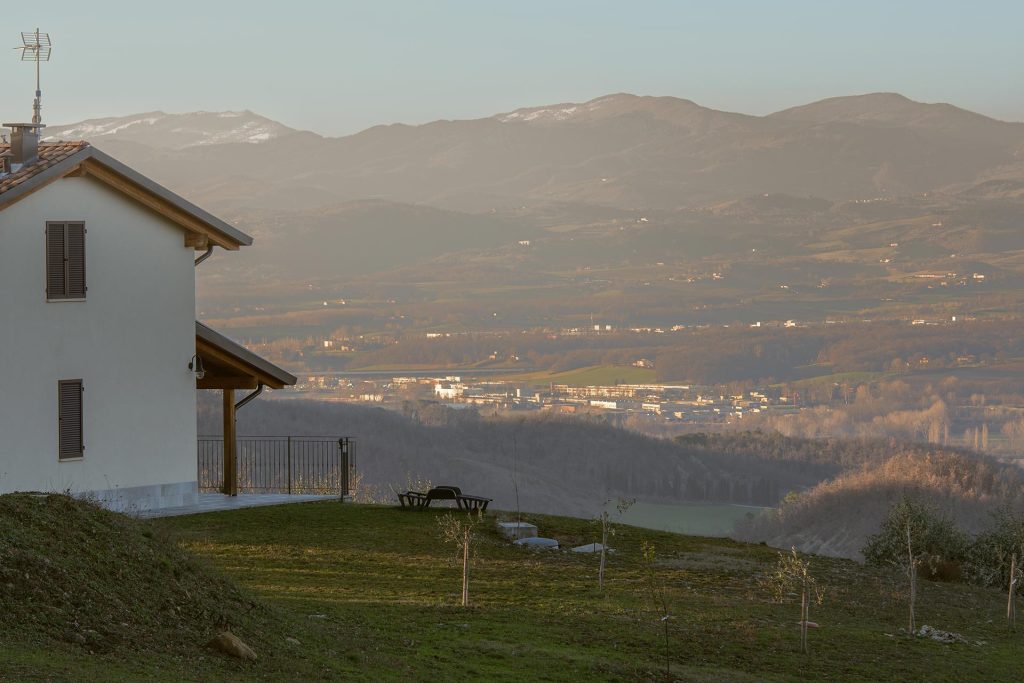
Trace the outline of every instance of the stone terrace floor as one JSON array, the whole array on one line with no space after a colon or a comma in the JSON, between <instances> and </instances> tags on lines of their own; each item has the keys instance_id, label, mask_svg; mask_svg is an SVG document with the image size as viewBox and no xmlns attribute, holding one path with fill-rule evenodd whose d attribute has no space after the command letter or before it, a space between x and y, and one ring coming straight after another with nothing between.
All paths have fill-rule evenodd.
<instances>
[{"instance_id":1,"label":"stone terrace floor","mask_svg":"<svg viewBox=\"0 0 1024 683\"><path fill-rule=\"evenodd\" d=\"M200 493L198 503L194 505L190 505L138 512L137 516L143 518L166 517L188 515L253 507L335 500L339 500L337 495L274 494L242 494L233 497L217 493Z\"/></svg>"}]
</instances>

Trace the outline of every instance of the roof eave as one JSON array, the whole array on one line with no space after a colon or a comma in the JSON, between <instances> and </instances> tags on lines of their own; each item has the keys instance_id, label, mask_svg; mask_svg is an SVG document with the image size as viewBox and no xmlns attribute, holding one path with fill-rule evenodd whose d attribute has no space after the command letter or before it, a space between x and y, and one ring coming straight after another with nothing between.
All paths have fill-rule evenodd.
<instances>
[{"instance_id":1,"label":"roof eave","mask_svg":"<svg viewBox=\"0 0 1024 683\"><path fill-rule=\"evenodd\" d=\"M191 215L231 242L236 249L242 246L249 246L254 242L252 237L206 211L100 150L90 146L87 150L90 154L88 158L102 165L148 192L169 203L173 206ZM232 246L221 245L228 249Z\"/></svg>"},{"instance_id":2,"label":"roof eave","mask_svg":"<svg viewBox=\"0 0 1024 683\"><path fill-rule=\"evenodd\" d=\"M66 177L80 170L108 184L120 185L117 189L126 192L137 189L140 194L136 199L146 199L157 212L161 207L171 209L174 214L167 217L180 224L188 233L196 232L199 239L190 245L197 248L204 247L211 243L229 250L235 250L253 243L252 237L190 202L110 156L89 145L57 163L41 171L14 187L0 194L0 211L60 178ZM118 178L125 185L117 183Z\"/></svg>"},{"instance_id":3,"label":"roof eave","mask_svg":"<svg viewBox=\"0 0 1024 683\"><path fill-rule=\"evenodd\" d=\"M197 340L231 355L240 364L245 366L242 370L256 378L258 382L272 389L279 389L297 384L297 377L250 351L243 346L219 333L200 322L196 320L196 334Z\"/></svg>"}]
</instances>

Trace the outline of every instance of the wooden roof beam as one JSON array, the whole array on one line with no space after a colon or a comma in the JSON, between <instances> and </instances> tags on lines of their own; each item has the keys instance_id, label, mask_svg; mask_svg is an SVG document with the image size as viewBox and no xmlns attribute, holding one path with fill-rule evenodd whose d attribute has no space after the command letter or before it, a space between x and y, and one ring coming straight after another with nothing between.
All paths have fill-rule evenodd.
<instances>
[{"instance_id":1,"label":"wooden roof beam","mask_svg":"<svg viewBox=\"0 0 1024 683\"><path fill-rule=\"evenodd\" d=\"M186 246L189 246L189 232L207 238L206 245L192 247L196 249L206 249L210 242L227 250L237 250L240 246L235 242L219 235L189 213L182 210L163 200L110 170L100 163L90 159L82 161L81 168L83 172L110 186L185 228L188 232L186 238Z\"/></svg>"}]
</instances>

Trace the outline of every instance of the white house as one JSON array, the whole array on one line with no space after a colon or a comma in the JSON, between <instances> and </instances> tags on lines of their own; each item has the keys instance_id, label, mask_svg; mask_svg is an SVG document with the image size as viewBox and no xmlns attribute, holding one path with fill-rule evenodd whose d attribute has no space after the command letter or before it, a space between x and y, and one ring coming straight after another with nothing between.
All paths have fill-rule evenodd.
<instances>
[{"instance_id":1,"label":"white house","mask_svg":"<svg viewBox=\"0 0 1024 683\"><path fill-rule=\"evenodd\" d=\"M293 385L294 377L195 321L195 269L214 247L235 251L253 239L84 142L39 143L37 124L4 124L12 128L10 144L0 144L0 440L0 491L67 491L91 494L117 509L148 509L188 504L197 501L196 388L223 390L225 410L225 493L237 492L227 464L234 461L234 390Z\"/></svg>"}]
</instances>

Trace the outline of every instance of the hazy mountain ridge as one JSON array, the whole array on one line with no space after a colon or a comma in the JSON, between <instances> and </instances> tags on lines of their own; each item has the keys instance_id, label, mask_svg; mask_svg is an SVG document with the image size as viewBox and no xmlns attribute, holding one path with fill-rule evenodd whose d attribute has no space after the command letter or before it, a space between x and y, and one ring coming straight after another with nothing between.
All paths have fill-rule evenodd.
<instances>
[{"instance_id":1,"label":"hazy mountain ridge","mask_svg":"<svg viewBox=\"0 0 1024 683\"><path fill-rule=\"evenodd\" d=\"M993 177L1024 177L1018 152L1024 145L1024 124L1001 122L944 104L923 104L885 93L825 100L761 117L713 110L679 98L616 94L585 102L525 108L483 119L377 126L340 139L299 132L250 113L162 115L158 112L48 129L49 137L83 136L180 191L204 190L212 208L241 204L236 192L219 197L208 188L230 181L243 186L247 183L283 197L295 191L322 203L371 197L473 210L557 201L625 208L674 208L769 192L840 200L924 192L954 184L965 186ZM220 143L259 142L249 145Z\"/></svg>"},{"instance_id":2,"label":"hazy mountain ridge","mask_svg":"<svg viewBox=\"0 0 1024 683\"><path fill-rule=\"evenodd\" d=\"M562 324L564 316L591 311L622 325L810 319L890 308L894 300L916 318L948 306L923 277L931 273L985 274L987 281L967 287L952 277L946 289L966 314L982 313L970 295L983 287L1011 293L1024 272L1024 236L1018 228L1024 194L1023 124L1000 122L947 105L917 103L898 95L884 93L826 100L762 117L716 111L679 98L616 94L585 102L527 108L474 120L379 126L339 139L285 128L257 144L199 142L237 137L259 116L145 114L91 123L99 147L255 235L261 248L211 262L199 275L204 308L244 298L262 316L262 307L287 300L291 306L316 307L316 320L333 319L324 299L352 298L352 284L366 285L379 301L437 302L411 310L389 303L386 318L435 325L456 317L470 329L513 320L523 326ZM52 135L76 131L70 126L47 129ZM258 282L260 303L246 293ZM309 290L311 280L323 284L324 292ZM226 288L225 275L243 289Z\"/></svg>"},{"instance_id":3,"label":"hazy mountain ridge","mask_svg":"<svg viewBox=\"0 0 1024 683\"><path fill-rule=\"evenodd\" d=\"M897 93L873 93L868 95L836 97L780 111L770 115L771 118L820 123L847 123L872 126L889 127L911 126L917 128L954 132L959 128L970 127L994 135L1000 133L1021 135L1024 130L1024 123L1001 121L945 103L928 104L917 102Z\"/></svg>"},{"instance_id":4,"label":"hazy mountain ridge","mask_svg":"<svg viewBox=\"0 0 1024 683\"><path fill-rule=\"evenodd\" d=\"M168 114L161 110L126 116L91 119L68 125L50 126L45 129L44 140L86 139L98 145L115 138L119 142L132 142L162 150L175 150L198 146L242 143L259 144L297 131L282 124L249 111L199 112L180 114Z\"/></svg>"}]
</instances>

